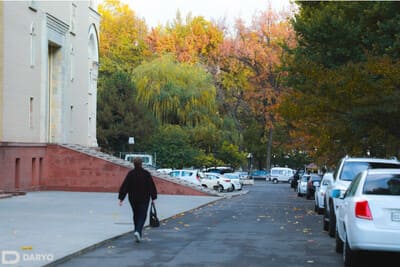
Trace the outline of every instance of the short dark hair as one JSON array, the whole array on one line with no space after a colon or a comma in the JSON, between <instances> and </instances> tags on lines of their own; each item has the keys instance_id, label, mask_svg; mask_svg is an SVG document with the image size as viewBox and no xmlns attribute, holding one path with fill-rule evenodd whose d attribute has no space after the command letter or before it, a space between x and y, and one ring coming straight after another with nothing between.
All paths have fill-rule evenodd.
<instances>
[{"instance_id":1,"label":"short dark hair","mask_svg":"<svg viewBox=\"0 0 400 267\"><path fill-rule=\"evenodd\" d=\"M133 160L133 161L135 168L139 168L142 167L142 159L139 157L135 157Z\"/></svg>"}]
</instances>

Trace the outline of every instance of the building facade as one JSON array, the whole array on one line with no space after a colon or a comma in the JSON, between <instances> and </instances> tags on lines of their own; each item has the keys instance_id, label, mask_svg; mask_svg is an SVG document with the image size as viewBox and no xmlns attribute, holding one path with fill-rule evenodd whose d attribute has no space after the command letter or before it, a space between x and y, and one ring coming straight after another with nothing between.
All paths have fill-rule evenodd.
<instances>
[{"instance_id":1,"label":"building facade","mask_svg":"<svg viewBox=\"0 0 400 267\"><path fill-rule=\"evenodd\" d=\"M30 143L69 143L92 147L97 147L96 132L96 98L97 88L99 27L100 17L91 1L1 1L0 7L0 142Z\"/></svg>"},{"instance_id":2,"label":"building facade","mask_svg":"<svg viewBox=\"0 0 400 267\"><path fill-rule=\"evenodd\" d=\"M74 144L97 149L96 130L96 100L97 88L99 33L100 17L92 1L32 1L0 1L0 191L39 190L45 186L51 169L51 160L56 160L49 147L59 144Z\"/></svg>"}]
</instances>

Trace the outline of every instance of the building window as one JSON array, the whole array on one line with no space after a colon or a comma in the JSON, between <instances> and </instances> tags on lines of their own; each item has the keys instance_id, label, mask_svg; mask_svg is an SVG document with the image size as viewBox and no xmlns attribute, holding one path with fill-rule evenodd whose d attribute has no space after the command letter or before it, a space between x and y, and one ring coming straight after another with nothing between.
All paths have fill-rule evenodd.
<instances>
[{"instance_id":1,"label":"building window","mask_svg":"<svg viewBox=\"0 0 400 267\"><path fill-rule=\"evenodd\" d=\"M19 189L20 187L20 158L16 158L15 163L15 189Z\"/></svg>"},{"instance_id":2,"label":"building window","mask_svg":"<svg viewBox=\"0 0 400 267\"><path fill-rule=\"evenodd\" d=\"M72 3L71 10L70 24L70 28L69 30L71 34L75 35L77 24L76 26L77 20L77 5L74 3Z\"/></svg>"},{"instance_id":3,"label":"building window","mask_svg":"<svg viewBox=\"0 0 400 267\"><path fill-rule=\"evenodd\" d=\"M34 106L33 108L34 104L34 97L30 97L29 100L29 126L32 130L33 126L33 118Z\"/></svg>"},{"instance_id":4,"label":"building window","mask_svg":"<svg viewBox=\"0 0 400 267\"><path fill-rule=\"evenodd\" d=\"M39 169L38 184L41 185L42 185L43 181L42 182L43 176L43 159L41 156L39 159Z\"/></svg>"},{"instance_id":5,"label":"building window","mask_svg":"<svg viewBox=\"0 0 400 267\"><path fill-rule=\"evenodd\" d=\"M74 48L71 44L70 51L70 81L73 82L74 80L74 65L75 61L74 57L75 55Z\"/></svg>"},{"instance_id":6,"label":"building window","mask_svg":"<svg viewBox=\"0 0 400 267\"><path fill-rule=\"evenodd\" d=\"M36 28L34 23L31 24L30 37L30 65L32 69L35 66L36 56L35 50L36 46Z\"/></svg>"},{"instance_id":7,"label":"building window","mask_svg":"<svg viewBox=\"0 0 400 267\"><path fill-rule=\"evenodd\" d=\"M32 173L30 174L32 174L31 179L31 185L34 186L36 185L36 158L32 158L32 170L31 168Z\"/></svg>"},{"instance_id":8,"label":"building window","mask_svg":"<svg viewBox=\"0 0 400 267\"><path fill-rule=\"evenodd\" d=\"M69 125L70 123L69 128L69 129L72 134L73 131L73 119L74 111L73 113L74 109L74 107L72 104L70 107L70 118Z\"/></svg>"},{"instance_id":9,"label":"building window","mask_svg":"<svg viewBox=\"0 0 400 267\"><path fill-rule=\"evenodd\" d=\"M89 116L88 125L88 137L91 137L91 130L90 130L92 126L92 120L91 116Z\"/></svg>"}]
</instances>

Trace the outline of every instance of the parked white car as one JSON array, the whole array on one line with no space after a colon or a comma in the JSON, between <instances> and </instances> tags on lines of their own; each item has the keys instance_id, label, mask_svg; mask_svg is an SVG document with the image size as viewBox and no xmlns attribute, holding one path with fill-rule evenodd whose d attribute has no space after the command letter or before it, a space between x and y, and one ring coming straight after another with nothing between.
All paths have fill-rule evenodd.
<instances>
[{"instance_id":1,"label":"parked white car","mask_svg":"<svg viewBox=\"0 0 400 267\"><path fill-rule=\"evenodd\" d=\"M273 183L284 182L288 183L290 184L294 177L294 175L295 171L293 169L284 167L275 167L271 168L270 176L269 180L273 182Z\"/></svg>"},{"instance_id":2,"label":"parked white car","mask_svg":"<svg viewBox=\"0 0 400 267\"><path fill-rule=\"evenodd\" d=\"M315 206L314 210L319 214L323 214L323 213L325 206L324 201L325 203L325 195L327 188L333 181L333 174L332 172L329 172L325 173L321 181L320 186L316 189L314 198L315 202Z\"/></svg>"},{"instance_id":3,"label":"parked white car","mask_svg":"<svg viewBox=\"0 0 400 267\"><path fill-rule=\"evenodd\" d=\"M332 190L332 197L343 199L337 210L336 251L343 252L343 259L346 267L358 265L360 258L360 251L381 251L400 252L400 169L371 169L361 172L355 177L343 197L339 189Z\"/></svg>"},{"instance_id":4,"label":"parked white car","mask_svg":"<svg viewBox=\"0 0 400 267\"><path fill-rule=\"evenodd\" d=\"M184 180L188 181L196 185L201 185L200 179L204 176L204 174L197 170L174 170L169 173L170 176Z\"/></svg>"},{"instance_id":5,"label":"parked white car","mask_svg":"<svg viewBox=\"0 0 400 267\"><path fill-rule=\"evenodd\" d=\"M299 179L297 189L297 196L302 197L300 196L304 196L307 192L307 183L310 176L309 174L305 174Z\"/></svg>"},{"instance_id":6,"label":"parked white car","mask_svg":"<svg viewBox=\"0 0 400 267\"><path fill-rule=\"evenodd\" d=\"M347 156L343 158L338 166L338 169L334 172L333 183L327 187L325 198L325 206L323 222L323 229L328 231L329 237L335 237L336 225L336 214L337 208L342 200L339 198L332 198L332 191L336 189L340 190L342 195L344 194L353 179L357 175L362 171L369 169L376 169L381 168L396 169L400 168L400 162L396 159L365 158L354 158Z\"/></svg>"},{"instance_id":7,"label":"parked white car","mask_svg":"<svg viewBox=\"0 0 400 267\"><path fill-rule=\"evenodd\" d=\"M233 186L230 179L226 178L221 175L217 173L204 173L204 177L201 178L201 183L203 187L214 189L220 192L226 191L229 192L233 191Z\"/></svg>"},{"instance_id":8,"label":"parked white car","mask_svg":"<svg viewBox=\"0 0 400 267\"><path fill-rule=\"evenodd\" d=\"M254 183L254 179L250 176L248 172L238 171L233 173L233 174L237 174L239 175L240 183L243 185L241 186L246 185L253 185Z\"/></svg>"},{"instance_id":9,"label":"parked white car","mask_svg":"<svg viewBox=\"0 0 400 267\"><path fill-rule=\"evenodd\" d=\"M163 174L168 174L174 170L171 168L159 168L161 169L157 169L156 171Z\"/></svg>"},{"instance_id":10,"label":"parked white car","mask_svg":"<svg viewBox=\"0 0 400 267\"><path fill-rule=\"evenodd\" d=\"M222 177L230 179L234 190L241 190L242 188L242 184L240 180L239 174L237 173L226 173L222 175L224 176Z\"/></svg>"}]
</instances>

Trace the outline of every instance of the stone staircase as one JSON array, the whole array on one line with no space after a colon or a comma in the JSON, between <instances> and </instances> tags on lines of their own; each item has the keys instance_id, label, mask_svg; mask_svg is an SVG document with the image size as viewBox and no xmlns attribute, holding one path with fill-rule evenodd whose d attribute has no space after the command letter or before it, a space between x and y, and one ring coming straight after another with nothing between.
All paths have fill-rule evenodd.
<instances>
[{"instance_id":1,"label":"stone staircase","mask_svg":"<svg viewBox=\"0 0 400 267\"><path fill-rule=\"evenodd\" d=\"M4 191L0 191L0 199L11 198L9 197L24 195L26 194L26 192L16 191L12 192Z\"/></svg>"},{"instance_id":2,"label":"stone staircase","mask_svg":"<svg viewBox=\"0 0 400 267\"><path fill-rule=\"evenodd\" d=\"M134 168L133 164L130 162L106 153L105 153L93 148L89 148L81 145L73 144L58 144L62 147L76 151L94 157L128 168ZM149 171L153 177L155 177L184 186L203 192L209 195L216 196L223 196L215 191L190 182L185 180L173 177L169 175L157 172L155 168L147 167L146 165L145 169Z\"/></svg>"}]
</instances>

